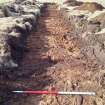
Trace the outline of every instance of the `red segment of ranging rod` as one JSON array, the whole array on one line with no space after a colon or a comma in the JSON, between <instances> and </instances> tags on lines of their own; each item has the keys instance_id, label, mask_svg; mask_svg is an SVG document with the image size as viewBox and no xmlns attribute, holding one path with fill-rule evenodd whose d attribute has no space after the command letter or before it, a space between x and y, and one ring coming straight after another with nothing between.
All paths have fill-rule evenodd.
<instances>
[{"instance_id":1,"label":"red segment of ranging rod","mask_svg":"<svg viewBox=\"0 0 105 105\"><path fill-rule=\"evenodd\" d=\"M19 93L32 94L47 94L58 95L58 92L54 91L55 92L51 91L53 92L45 91L11 91L15 93Z\"/></svg>"}]
</instances>

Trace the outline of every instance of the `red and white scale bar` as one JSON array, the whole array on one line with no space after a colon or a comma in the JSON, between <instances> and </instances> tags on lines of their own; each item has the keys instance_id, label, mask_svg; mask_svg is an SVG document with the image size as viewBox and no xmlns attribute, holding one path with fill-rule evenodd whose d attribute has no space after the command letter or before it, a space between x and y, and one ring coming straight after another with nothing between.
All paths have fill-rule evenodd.
<instances>
[{"instance_id":1,"label":"red and white scale bar","mask_svg":"<svg viewBox=\"0 0 105 105\"><path fill-rule=\"evenodd\" d=\"M49 95L47 94L58 95L87 95L91 96L89 95L95 96L97 94L94 92L69 92L57 91L58 92L54 91L55 92L51 91L53 92L45 91L13 91L11 92L16 93L29 94L45 94Z\"/></svg>"}]
</instances>

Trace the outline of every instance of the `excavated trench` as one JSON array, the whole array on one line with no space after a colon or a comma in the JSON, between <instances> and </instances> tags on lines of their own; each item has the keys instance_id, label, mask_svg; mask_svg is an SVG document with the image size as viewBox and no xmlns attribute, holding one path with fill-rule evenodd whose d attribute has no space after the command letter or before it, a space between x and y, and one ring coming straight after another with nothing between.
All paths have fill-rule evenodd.
<instances>
[{"instance_id":1,"label":"excavated trench","mask_svg":"<svg viewBox=\"0 0 105 105\"><path fill-rule=\"evenodd\" d=\"M31 33L27 40L27 47L29 50L29 52L25 53L23 59L20 64L20 68L16 71L12 71L12 77L10 73L10 76L8 76L12 78L6 78L8 79L1 78L1 89L3 92L2 94L4 95L3 99L6 102L2 102L1 105L103 105L104 100L103 91L102 85L104 85L102 82L104 78L104 74L103 76L101 76L102 72L98 71L98 74L97 72L98 68L96 62L94 61L85 60L87 59L80 52L78 39L74 38L74 37L69 35L71 29L70 25L65 22L61 16L60 12L55 4L48 4L46 9L45 9L40 17L38 22L37 29ZM47 89L50 90L53 86L57 88L58 90L71 91L94 91L99 92L97 96L98 97L88 96L51 96L43 95L39 96L35 95L15 94L10 93L13 90L23 90L27 89L34 90L43 90ZM102 77L100 81L98 80L100 76Z\"/></svg>"}]
</instances>

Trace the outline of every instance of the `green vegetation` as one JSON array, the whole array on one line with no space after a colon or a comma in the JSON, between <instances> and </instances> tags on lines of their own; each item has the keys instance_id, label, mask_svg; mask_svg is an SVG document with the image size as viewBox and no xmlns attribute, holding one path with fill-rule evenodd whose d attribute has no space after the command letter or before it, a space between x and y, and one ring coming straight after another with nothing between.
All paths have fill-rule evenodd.
<instances>
[{"instance_id":1,"label":"green vegetation","mask_svg":"<svg viewBox=\"0 0 105 105\"><path fill-rule=\"evenodd\" d=\"M0 4L12 1L13 0L0 0Z\"/></svg>"},{"instance_id":2,"label":"green vegetation","mask_svg":"<svg viewBox=\"0 0 105 105\"><path fill-rule=\"evenodd\" d=\"M0 6L4 5L4 4L9 2L14 0L0 0Z\"/></svg>"}]
</instances>

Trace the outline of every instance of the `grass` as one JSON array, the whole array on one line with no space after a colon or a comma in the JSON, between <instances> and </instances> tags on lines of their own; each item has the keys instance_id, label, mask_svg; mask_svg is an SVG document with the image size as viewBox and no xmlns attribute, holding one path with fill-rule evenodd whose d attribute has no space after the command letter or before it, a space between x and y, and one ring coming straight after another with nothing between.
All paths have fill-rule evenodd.
<instances>
[{"instance_id":1,"label":"grass","mask_svg":"<svg viewBox=\"0 0 105 105\"><path fill-rule=\"evenodd\" d=\"M0 0L0 4L5 3L6 3L14 0Z\"/></svg>"},{"instance_id":2,"label":"grass","mask_svg":"<svg viewBox=\"0 0 105 105\"><path fill-rule=\"evenodd\" d=\"M8 3L14 0L0 0L0 6L5 5L3 4Z\"/></svg>"}]
</instances>

